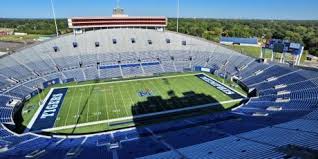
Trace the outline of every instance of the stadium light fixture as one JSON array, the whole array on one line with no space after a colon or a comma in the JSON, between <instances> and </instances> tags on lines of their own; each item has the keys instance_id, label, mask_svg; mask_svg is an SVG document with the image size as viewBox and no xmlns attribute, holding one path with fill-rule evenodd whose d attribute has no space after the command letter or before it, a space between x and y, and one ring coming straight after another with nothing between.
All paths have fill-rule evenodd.
<instances>
[{"instance_id":1,"label":"stadium light fixture","mask_svg":"<svg viewBox=\"0 0 318 159\"><path fill-rule=\"evenodd\" d=\"M53 15L55 25L56 31L56 36L58 37L59 36L57 23L56 18L54 6L53 0L50 0L51 4L51 7Z\"/></svg>"}]
</instances>

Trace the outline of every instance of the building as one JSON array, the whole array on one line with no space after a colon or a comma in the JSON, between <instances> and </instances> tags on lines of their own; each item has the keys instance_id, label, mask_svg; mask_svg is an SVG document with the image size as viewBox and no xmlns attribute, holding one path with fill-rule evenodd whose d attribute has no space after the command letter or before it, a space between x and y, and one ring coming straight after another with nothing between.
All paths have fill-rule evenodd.
<instances>
[{"instance_id":1,"label":"building","mask_svg":"<svg viewBox=\"0 0 318 159\"><path fill-rule=\"evenodd\" d=\"M24 36L29 35L27 33L17 32L15 32L14 35L19 36Z\"/></svg>"},{"instance_id":2,"label":"building","mask_svg":"<svg viewBox=\"0 0 318 159\"><path fill-rule=\"evenodd\" d=\"M111 17L77 17L69 18L68 20L68 24L69 28L73 29L75 34L76 33L81 33L85 31L92 30L102 29L115 28L141 28L154 29L158 30L163 31L167 25L167 18L165 17L128 17L130 16L124 14L124 10L121 8L115 8Z\"/></svg>"},{"instance_id":3,"label":"building","mask_svg":"<svg viewBox=\"0 0 318 159\"><path fill-rule=\"evenodd\" d=\"M313 55L308 54L306 58L307 61L316 62L318 61L318 57Z\"/></svg>"},{"instance_id":4,"label":"building","mask_svg":"<svg viewBox=\"0 0 318 159\"><path fill-rule=\"evenodd\" d=\"M13 35L14 31L14 29L8 28L0 28L0 36Z\"/></svg>"},{"instance_id":5,"label":"building","mask_svg":"<svg viewBox=\"0 0 318 159\"><path fill-rule=\"evenodd\" d=\"M221 37L220 42L221 44L228 45L235 45L250 46L260 46L258 42L258 39L256 38L246 38L230 37Z\"/></svg>"}]
</instances>

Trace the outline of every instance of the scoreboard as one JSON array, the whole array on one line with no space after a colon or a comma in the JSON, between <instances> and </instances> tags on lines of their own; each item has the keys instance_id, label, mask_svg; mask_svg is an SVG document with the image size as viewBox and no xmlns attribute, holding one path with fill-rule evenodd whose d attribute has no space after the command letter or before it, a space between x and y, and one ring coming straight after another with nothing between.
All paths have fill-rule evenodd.
<instances>
[{"instance_id":1,"label":"scoreboard","mask_svg":"<svg viewBox=\"0 0 318 159\"><path fill-rule=\"evenodd\" d=\"M274 43L272 47L274 48L272 48L274 52L282 53L285 52L285 45L282 43Z\"/></svg>"},{"instance_id":2,"label":"scoreboard","mask_svg":"<svg viewBox=\"0 0 318 159\"><path fill-rule=\"evenodd\" d=\"M294 43L287 40L273 39L271 39L267 45L266 43L266 48L272 49L275 52L282 53L287 52L292 54L297 55L301 54L302 46L302 45L298 43Z\"/></svg>"}]
</instances>

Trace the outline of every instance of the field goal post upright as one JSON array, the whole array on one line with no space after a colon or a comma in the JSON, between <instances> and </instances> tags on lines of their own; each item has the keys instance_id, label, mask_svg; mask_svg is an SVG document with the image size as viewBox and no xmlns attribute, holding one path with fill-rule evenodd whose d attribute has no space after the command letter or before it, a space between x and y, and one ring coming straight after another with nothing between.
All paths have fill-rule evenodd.
<instances>
[{"instance_id":1,"label":"field goal post upright","mask_svg":"<svg viewBox=\"0 0 318 159\"><path fill-rule=\"evenodd\" d=\"M298 55L296 56L296 60L295 65L300 65L301 59L303 55L304 50L304 46L302 46L300 51Z\"/></svg>"}]
</instances>

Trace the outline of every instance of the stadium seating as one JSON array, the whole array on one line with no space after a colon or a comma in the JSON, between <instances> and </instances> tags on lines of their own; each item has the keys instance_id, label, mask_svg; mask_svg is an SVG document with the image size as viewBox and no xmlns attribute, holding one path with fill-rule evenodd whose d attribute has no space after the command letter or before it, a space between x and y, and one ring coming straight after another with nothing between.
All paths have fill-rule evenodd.
<instances>
[{"instance_id":1,"label":"stadium seating","mask_svg":"<svg viewBox=\"0 0 318 159\"><path fill-rule=\"evenodd\" d=\"M278 151L281 147L292 145L318 151L318 145L318 106L318 71L312 71L280 65L273 63L263 63L217 44L194 37L167 31L163 32L145 29L105 29L86 32L75 36L71 34L49 40L17 52L11 55L0 58L0 158L53 158L121 158L125 159L134 158L253 158L286 158L291 155L283 151ZM230 77L234 76L239 77L239 82L245 85L248 90L256 89L257 95L233 110L169 121L126 129L90 135L65 137L36 135L29 133L18 135L5 128L7 124L12 124L12 119L15 109L6 105L12 99L26 100L37 88L42 88L44 82L57 78L61 81L68 79L73 79L78 82L92 80L147 76L171 72L184 72L193 71L196 66L210 68L219 73L224 73ZM94 47L97 40L101 46ZM113 38L117 40L116 44L112 43ZM182 41L186 41L187 45L182 45ZM130 42L133 37L136 43ZM288 99L286 102L277 99ZM170 44L165 40L170 39ZM53 47L59 47L55 51ZM77 46L73 47L75 41Z\"/></svg>"}]
</instances>

